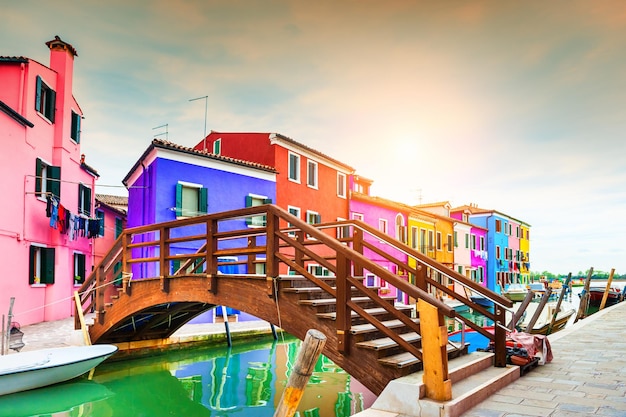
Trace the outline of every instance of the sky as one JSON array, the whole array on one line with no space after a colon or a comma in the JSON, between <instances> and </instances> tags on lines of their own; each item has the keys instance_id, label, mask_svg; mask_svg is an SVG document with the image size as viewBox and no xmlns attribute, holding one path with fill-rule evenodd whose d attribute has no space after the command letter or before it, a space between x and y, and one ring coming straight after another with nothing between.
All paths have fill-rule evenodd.
<instances>
[{"instance_id":1,"label":"sky","mask_svg":"<svg viewBox=\"0 0 626 417\"><path fill-rule=\"evenodd\" d=\"M531 271L563 274L589 270L626 272L626 53L626 2L619 0L439 1L305 0L68 1L0 0L0 56L26 56L48 66L50 54L44 43L57 35L75 47L74 94L83 112L81 144L87 163L99 172L98 193L126 195L121 181L155 136L188 147L200 142L205 132L278 132L354 167L358 174L374 180L372 194L408 204L448 201L453 207L472 203L531 224Z\"/></svg>"}]
</instances>

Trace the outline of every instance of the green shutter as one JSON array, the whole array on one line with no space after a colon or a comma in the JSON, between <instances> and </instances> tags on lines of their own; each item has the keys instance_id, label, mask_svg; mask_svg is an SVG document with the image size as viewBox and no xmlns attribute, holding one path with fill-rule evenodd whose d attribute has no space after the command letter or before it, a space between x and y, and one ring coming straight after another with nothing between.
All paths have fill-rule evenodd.
<instances>
[{"instance_id":1,"label":"green shutter","mask_svg":"<svg viewBox=\"0 0 626 417\"><path fill-rule=\"evenodd\" d=\"M42 112L41 105L41 99L42 81L40 76L36 76L36 93L35 106L35 110L41 113Z\"/></svg>"},{"instance_id":2,"label":"green shutter","mask_svg":"<svg viewBox=\"0 0 626 417\"><path fill-rule=\"evenodd\" d=\"M87 187L85 187L85 196L86 200L85 203L86 209L86 213L89 217L91 214L91 189Z\"/></svg>"},{"instance_id":3,"label":"green shutter","mask_svg":"<svg viewBox=\"0 0 626 417\"><path fill-rule=\"evenodd\" d=\"M48 166L47 185L47 190L59 198L60 198L60 194L61 184L60 180L61 178L61 167L53 166Z\"/></svg>"},{"instance_id":4,"label":"green shutter","mask_svg":"<svg viewBox=\"0 0 626 417\"><path fill-rule=\"evenodd\" d=\"M198 211L203 214L206 214L208 211L208 189L206 188L200 188L199 193L199 207Z\"/></svg>"},{"instance_id":5,"label":"green shutter","mask_svg":"<svg viewBox=\"0 0 626 417\"><path fill-rule=\"evenodd\" d=\"M115 221L115 237L116 239L122 234L123 230L123 223L122 219L118 218L116 218Z\"/></svg>"},{"instance_id":6,"label":"green shutter","mask_svg":"<svg viewBox=\"0 0 626 417\"><path fill-rule=\"evenodd\" d=\"M85 279L85 268L86 270L85 263L85 255L83 254L75 254L77 271L75 271L76 275L79 277L78 282L83 283Z\"/></svg>"},{"instance_id":7,"label":"green shutter","mask_svg":"<svg viewBox=\"0 0 626 417\"><path fill-rule=\"evenodd\" d=\"M251 207L252 205L253 200L252 196L248 195L245 198L245 207ZM247 217L246 220L246 225L250 226L251 225L253 224L252 217Z\"/></svg>"},{"instance_id":8,"label":"green shutter","mask_svg":"<svg viewBox=\"0 0 626 417\"><path fill-rule=\"evenodd\" d=\"M50 284L54 284L55 280L55 267L54 269L55 261L55 248L41 248L42 258L42 272L41 283Z\"/></svg>"},{"instance_id":9,"label":"green shutter","mask_svg":"<svg viewBox=\"0 0 626 417\"><path fill-rule=\"evenodd\" d=\"M172 265L172 268L171 275L173 275L180 269L181 265L181 261L180 259L176 259L171 261Z\"/></svg>"},{"instance_id":10,"label":"green shutter","mask_svg":"<svg viewBox=\"0 0 626 417\"><path fill-rule=\"evenodd\" d=\"M81 116L78 114L76 114L76 130L75 134L76 138L75 139L76 143L80 143L81 127Z\"/></svg>"},{"instance_id":11,"label":"green shutter","mask_svg":"<svg viewBox=\"0 0 626 417\"><path fill-rule=\"evenodd\" d=\"M178 183L177 182L176 187L175 204L176 212L176 216L179 217L182 215L182 194L183 188L182 184Z\"/></svg>"},{"instance_id":12,"label":"green shutter","mask_svg":"<svg viewBox=\"0 0 626 417\"><path fill-rule=\"evenodd\" d=\"M269 199L264 199L263 202L263 204L272 204L272 199L267 198Z\"/></svg>"},{"instance_id":13,"label":"green shutter","mask_svg":"<svg viewBox=\"0 0 626 417\"><path fill-rule=\"evenodd\" d=\"M123 282L122 280L121 265L122 267L121 261L118 261L115 265L114 263L113 272L113 284L116 286L122 286Z\"/></svg>"},{"instance_id":14,"label":"green shutter","mask_svg":"<svg viewBox=\"0 0 626 417\"><path fill-rule=\"evenodd\" d=\"M31 285L35 283L34 279L35 273L35 257L37 248L36 247L31 245L30 247L29 278L29 284L32 284Z\"/></svg>"},{"instance_id":15,"label":"green shutter","mask_svg":"<svg viewBox=\"0 0 626 417\"><path fill-rule=\"evenodd\" d=\"M56 95L55 91L50 89L49 92L48 90L50 100L47 101L48 109L49 118L50 122L54 123L55 119L55 105Z\"/></svg>"},{"instance_id":16,"label":"green shutter","mask_svg":"<svg viewBox=\"0 0 626 417\"><path fill-rule=\"evenodd\" d=\"M35 188L35 192L37 193L41 193L42 189L42 176L43 168L45 165L41 159L37 157L36 162L36 171Z\"/></svg>"}]
</instances>

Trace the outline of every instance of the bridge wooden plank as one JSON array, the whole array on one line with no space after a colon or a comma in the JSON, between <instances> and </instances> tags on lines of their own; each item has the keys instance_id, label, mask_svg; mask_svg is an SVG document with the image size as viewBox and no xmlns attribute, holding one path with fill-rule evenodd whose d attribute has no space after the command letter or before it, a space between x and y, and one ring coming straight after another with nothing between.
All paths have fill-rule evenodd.
<instances>
[{"instance_id":1,"label":"bridge wooden plank","mask_svg":"<svg viewBox=\"0 0 626 417\"><path fill-rule=\"evenodd\" d=\"M451 381L448 376L448 372L447 353L446 349L447 343L447 328L442 326L443 318L436 307L421 299L418 302L418 309L421 321L422 347L424 358L424 373L423 380L426 387L426 396L437 401L449 401L452 397L452 392Z\"/></svg>"}]
</instances>

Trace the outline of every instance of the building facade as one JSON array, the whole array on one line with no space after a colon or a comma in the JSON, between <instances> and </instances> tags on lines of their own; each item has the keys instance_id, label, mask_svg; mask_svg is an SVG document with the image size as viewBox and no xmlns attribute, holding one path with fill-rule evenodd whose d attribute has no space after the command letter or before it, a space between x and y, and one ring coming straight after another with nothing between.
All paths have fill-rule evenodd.
<instances>
[{"instance_id":1,"label":"building facade","mask_svg":"<svg viewBox=\"0 0 626 417\"><path fill-rule=\"evenodd\" d=\"M81 128L83 113L73 93L74 62L77 52L73 46L57 37L46 44L50 52L49 67L26 57L0 57L0 143L11 152L0 152L0 171L3 177L0 190L7 203L0 221L0 250L3 260L0 281L0 311L7 315L11 297L15 298L13 309L14 320L22 325L65 318L73 315L73 293L81 284L93 266L93 242L99 235L99 221L94 215L94 189L98 173L87 164L81 150Z\"/></svg>"}]
</instances>

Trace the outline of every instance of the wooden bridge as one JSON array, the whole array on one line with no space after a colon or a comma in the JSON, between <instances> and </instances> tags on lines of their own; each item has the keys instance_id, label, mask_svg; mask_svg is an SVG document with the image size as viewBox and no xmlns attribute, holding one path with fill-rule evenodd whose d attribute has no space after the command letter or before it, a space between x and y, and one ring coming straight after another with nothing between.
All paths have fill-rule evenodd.
<instances>
[{"instance_id":1,"label":"wooden bridge","mask_svg":"<svg viewBox=\"0 0 626 417\"><path fill-rule=\"evenodd\" d=\"M512 306L511 302L400 242L359 221L353 220L313 225L306 223L273 204L127 229L119 237L110 251L87 279L79 291L83 313L96 312L95 321L88 329L93 343L115 343L166 338L194 317L216 306L226 306L254 315L303 340L308 329L320 330L328 337L323 354L378 395L391 380L423 369L434 376L434 383L427 384L427 396L443 400L449 391L448 358L467 354L467 344L447 341L448 330L452 328L471 328L493 341L495 346L493 363L497 368L506 366L505 309ZM365 273L373 274L409 296L409 305L397 303L375 287L366 285ZM493 333L484 329L482 324L457 314L452 307L440 300L444 297L467 305L495 325ZM495 309L486 309L472 302L467 295L471 292L487 297L495 303ZM236 266L238 273L220 273L224 257L238 260L227 265ZM453 281L457 290L446 285L448 279ZM395 274L383 266L395 265ZM115 281L115 295L109 294ZM318 271L308 268L314 264Z\"/></svg>"}]
</instances>

